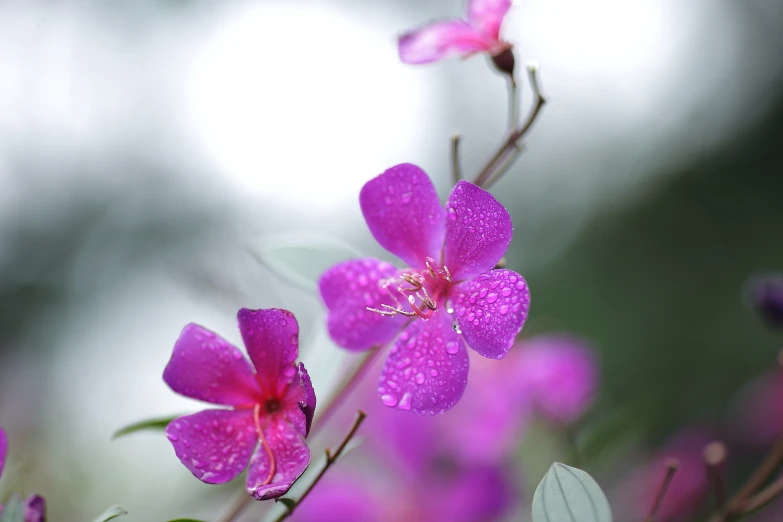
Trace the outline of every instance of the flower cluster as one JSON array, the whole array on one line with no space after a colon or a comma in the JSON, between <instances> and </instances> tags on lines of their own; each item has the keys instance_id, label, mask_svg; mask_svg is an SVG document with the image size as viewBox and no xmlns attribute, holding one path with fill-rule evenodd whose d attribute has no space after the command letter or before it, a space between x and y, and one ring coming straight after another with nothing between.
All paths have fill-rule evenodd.
<instances>
[{"instance_id":1,"label":"flower cluster","mask_svg":"<svg viewBox=\"0 0 783 522\"><path fill-rule=\"evenodd\" d=\"M460 181L451 192L444 209L428 176L419 167L401 163L365 184L360 195L360 204L367 225L379 244L410 266L401 270L389 263L373 258L346 261L329 269L319 280L320 293L328 309L327 323L330 336L342 347L357 351L393 342L378 388L382 402L387 406L423 414L437 414L452 408L459 400L466 388L469 363L466 345L487 358L500 359L509 351L526 318L530 300L527 284L522 276L510 270L494 268L504 255L512 237L512 224L508 212L491 194L466 181Z\"/></svg>"},{"instance_id":2,"label":"flower cluster","mask_svg":"<svg viewBox=\"0 0 783 522\"><path fill-rule=\"evenodd\" d=\"M46 506L45 499L39 495L32 495L23 501L23 522L46 522ZM8 438L4 429L0 426L0 476L2 475L8 451ZM0 504L0 518L5 507Z\"/></svg>"},{"instance_id":3,"label":"flower cluster","mask_svg":"<svg viewBox=\"0 0 783 522\"><path fill-rule=\"evenodd\" d=\"M229 407L225 409L213 409L177 418L167 426L166 434L181 462L200 480L214 484L225 483L235 478L249 465L246 483L247 491L255 498L262 500L282 496L309 465L310 451L304 439L308 434L316 404L315 393L303 364L295 365L298 354L298 324L292 313L281 309L258 310L241 309L237 315L240 329L252 366L238 349L214 333L196 324L185 326L175 346L172 357L162 376L172 390L184 396Z\"/></svg>"}]
</instances>

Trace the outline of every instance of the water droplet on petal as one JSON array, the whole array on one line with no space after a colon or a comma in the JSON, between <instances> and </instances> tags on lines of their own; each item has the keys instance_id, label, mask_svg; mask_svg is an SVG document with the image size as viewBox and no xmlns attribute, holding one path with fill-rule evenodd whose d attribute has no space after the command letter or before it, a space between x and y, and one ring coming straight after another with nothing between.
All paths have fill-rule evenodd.
<instances>
[{"instance_id":1,"label":"water droplet on petal","mask_svg":"<svg viewBox=\"0 0 783 522\"><path fill-rule=\"evenodd\" d=\"M459 344L455 341L448 341L445 346L446 350L446 352L453 355L459 352Z\"/></svg>"},{"instance_id":2,"label":"water droplet on petal","mask_svg":"<svg viewBox=\"0 0 783 522\"><path fill-rule=\"evenodd\" d=\"M411 410L412 395L410 392L406 392L403 396L401 400L399 401L398 408L402 410Z\"/></svg>"},{"instance_id":3,"label":"water droplet on petal","mask_svg":"<svg viewBox=\"0 0 783 522\"><path fill-rule=\"evenodd\" d=\"M425 379L425 377L422 373L418 373L415 378L416 383L419 384L423 384Z\"/></svg>"},{"instance_id":4,"label":"water droplet on petal","mask_svg":"<svg viewBox=\"0 0 783 522\"><path fill-rule=\"evenodd\" d=\"M397 405L398 401L397 397L391 394L385 394L381 396L381 400L383 404L389 407L393 407Z\"/></svg>"}]
</instances>

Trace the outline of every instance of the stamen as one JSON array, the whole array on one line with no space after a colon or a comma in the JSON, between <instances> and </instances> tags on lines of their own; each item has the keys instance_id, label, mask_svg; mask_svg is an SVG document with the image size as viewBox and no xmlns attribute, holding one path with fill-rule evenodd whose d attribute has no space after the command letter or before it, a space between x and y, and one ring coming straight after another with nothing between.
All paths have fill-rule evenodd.
<instances>
[{"instance_id":1,"label":"stamen","mask_svg":"<svg viewBox=\"0 0 783 522\"><path fill-rule=\"evenodd\" d=\"M366 307L367 310L385 316L403 315L407 317L417 316L427 320L437 311L437 301L431 296L424 285L428 278L432 279L436 299L443 290L443 284L452 282L451 275L447 267L438 267L434 259L428 257L425 261L426 270L418 273L412 272L404 272L395 277L381 281L382 287L393 301L395 305L381 304L380 308ZM413 311L409 311L403 307L399 297L404 297Z\"/></svg>"},{"instance_id":2,"label":"stamen","mask_svg":"<svg viewBox=\"0 0 783 522\"><path fill-rule=\"evenodd\" d=\"M261 485L265 485L270 484L276 473L276 461L273 453L269 445L264 438L262 429L260 423L261 404L257 403L254 408L254 421L257 434L260 442L267 454L270 464L270 470L268 475Z\"/></svg>"}]
</instances>

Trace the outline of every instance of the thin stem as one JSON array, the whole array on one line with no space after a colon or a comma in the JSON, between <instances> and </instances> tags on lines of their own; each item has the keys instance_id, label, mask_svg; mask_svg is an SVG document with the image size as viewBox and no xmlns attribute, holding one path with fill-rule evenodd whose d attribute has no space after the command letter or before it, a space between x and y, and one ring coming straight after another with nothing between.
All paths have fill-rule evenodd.
<instances>
[{"instance_id":1,"label":"thin stem","mask_svg":"<svg viewBox=\"0 0 783 522\"><path fill-rule=\"evenodd\" d=\"M483 188L488 189L505 174L516 161L523 151L524 150L524 146L518 143L509 153L504 156L504 159L493 175L484 183Z\"/></svg>"},{"instance_id":2,"label":"thin stem","mask_svg":"<svg viewBox=\"0 0 783 522\"><path fill-rule=\"evenodd\" d=\"M381 347L374 347L368 351L350 374L340 384L338 393L327 404L319 415L317 411L311 432L315 432L324 426L339 408L342 404L344 400L356 387L370 368L378 355L381 351Z\"/></svg>"},{"instance_id":3,"label":"thin stem","mask_svg":"<svg viewBox=\"0 0 783 522\"><path fill-rule=\"evenodd\" d=\"M514 76L512 75L508 75L509 83L509 132L513 132L519 124L520 115L519 106L519 100L518 85Z\"/></svg>"},{"instance_id":4,"label":"thin stem","mask_svg":"<svg viewBox=\"0 0 783 522\"><path fill-rule=\"evenodd\" d=\"M503 161L507 154L518 146L518 142L528 131L533 125L546 101L541 92L537 74L538 69L534 66L528 66L527 71L532 90L535 97L535 101L530 113L527 118L520 127L510 132L507 138L489 160L476 177L474 183L479 186L483 186L495 173L498 168L503 165Z\"/></svg>"},{"instance_id":5,"label":"thin stem","mask_svg":"<svg viewBox=\"0 0 783 522\"><path fill-rule=\"evenodd\" d=\"M747 501L742 511L741 515L745 516L753 513L759 510L783 494L783 477L780 477Z\"/></svg>"},{"instance_id":6,"label":"thin stem","mask_svg":"<svg viewBox=\"0 0 783 522\"><path fill-rule=\"evenodd\" d=\"M461 136L456 134L451 137L451 158L453 179L455 186L462 178L459 149L460 148Z\"/></svg>"},{"instance_id":7,"label":"thin stem","mask_svg":"<svg viewBox=\"0 0 783 522\"><path fill-rule=\"evenodd\" d=\"M237 495L224 514L219 518L219 522L231 522L240 515L249 504L252 498L243 488Z\"/></svg>"},{"instance_id":8,"label":"thin stem","mask_svg":"<svg viewBox=\"0 0 783 522\"><path fill-rule=\"evenodd\" d=\"M649 512L644 522L654 522L661 505L662 501L675 474L680 463L675 459L669 459L666 463L666 474L657 492Z\"/></svg>"},{"instance_id":9,"label":"thin stem","mask_svg":"<svg viewBox=\"0 0 783 522\"><path fill-rule=\"evenodd\" d=\"M303 493L300 498L276 519L275 522L281 522L293 514L295 510L306 498L325 474L328 469L337 461L348 444L352 439L360 426L366 417L366 415L363 411L359 410L355 421L351 428L336 451L332 452L328 449L325 450L326 460L324 465L314 479Z\"/></svg>"},{"instance_id":10,"label":"thin stem","mask_svg":"<svg viewBox=\"0 0 783 522\"><path fill-rule=\"evenodd\" d=\"M727 453L727 448L722 442L716 441L705 446L703 456L707 477L715 496L717 508L722 510L726 503L726 492L724 474L724 465Z\"/></svg>"}]
</instances>

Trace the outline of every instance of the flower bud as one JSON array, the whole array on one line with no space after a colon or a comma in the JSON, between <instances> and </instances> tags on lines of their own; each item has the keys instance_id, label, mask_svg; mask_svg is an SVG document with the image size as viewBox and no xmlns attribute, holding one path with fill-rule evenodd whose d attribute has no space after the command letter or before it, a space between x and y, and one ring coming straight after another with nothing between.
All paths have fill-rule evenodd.
<instances>
[{"instance_id":1,"label":"flower bud","mask_svg":"<svg viewBox=\"0 0 783 522\"><path fill-rule=\"evenodd\" d=\"M513 47L509 46L500 52L491 56L492 61L496 68L502 73L513 77L515 64L515 60L512 48Z\"/></svg>"},{"instance_id":2,"label":"flower bud","mask_svg":"<svg viewBox=\"0 0 783 522\"><path fill-rule=\"evenodd\" d=\"M783 275L777 274L763 275L752 280L749 287L749 292L750 300L752 305L769 325L776 328L783 328Z\"/></svg>"}]
</instances>

